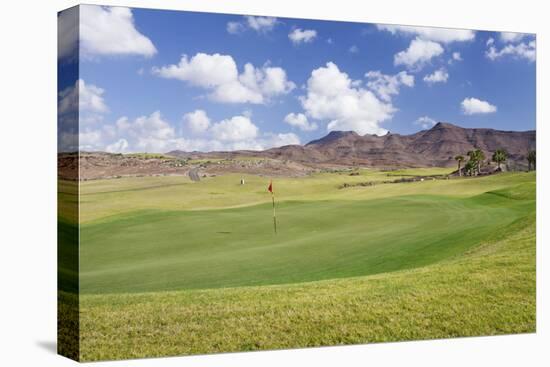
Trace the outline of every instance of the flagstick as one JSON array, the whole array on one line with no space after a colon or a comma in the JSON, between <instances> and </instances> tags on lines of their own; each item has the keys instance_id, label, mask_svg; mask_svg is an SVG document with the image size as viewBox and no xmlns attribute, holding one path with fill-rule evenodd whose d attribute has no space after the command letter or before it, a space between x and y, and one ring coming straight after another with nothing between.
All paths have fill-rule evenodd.
<instances>
[{"instance_id":1,"label":"flagstick","mask_svg":"<svg viewBox=\"0 0 550 367\"><path fill-rule=\"evenodd\" d=\"M272 191L272 198L273 210L273 214L274 230L275 234L277 234L277 226L276 219L275 206L274 195Z\"/></svg>"}]
</instances>

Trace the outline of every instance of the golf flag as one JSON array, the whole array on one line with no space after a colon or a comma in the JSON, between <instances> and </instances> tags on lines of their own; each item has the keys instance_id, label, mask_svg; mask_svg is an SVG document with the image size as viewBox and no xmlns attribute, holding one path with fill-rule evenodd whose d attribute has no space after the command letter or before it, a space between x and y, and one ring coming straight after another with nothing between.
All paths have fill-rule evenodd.
<instances>
[{"instance_id":1,"label":"golf flag","mask_svg":"<svg viewBox=\"0 0 550 367\"><path fill-rule=\"evenodd\" d=\"M268 191L271 193L272 197L273 212L273 216L274 232L276 235L277 231L277 224L276 219L275 204L274 197L273 186L272 179L268 187Z\"/></svg>"}]
</instances>

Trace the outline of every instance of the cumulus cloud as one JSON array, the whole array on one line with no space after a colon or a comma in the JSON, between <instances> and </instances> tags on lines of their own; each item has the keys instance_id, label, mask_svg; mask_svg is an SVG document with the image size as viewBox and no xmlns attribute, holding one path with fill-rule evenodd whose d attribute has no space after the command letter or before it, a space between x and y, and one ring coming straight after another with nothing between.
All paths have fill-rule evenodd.
<instances>
[{"instance_id":1,"label":"cumulus cloud","mask_svg":"<svg viewBox=\"0 0 550 367\"><path fill-rule=\"evenodd\" d=\"M272 67L267 64L258 69L249 63L245 64L243 72L239 74L236 63L232 57L228 55L198 53L190 59L184 54L177 65L171 65L153 68L153 74L165 78L182 80L192 85L210 90L209 99L224 103L244 103L263 104L269 101L273 97L286 94L295 88L295 84L287 79L285 70L279 67Z\"/></svg>"},{"instance_id":2,"label":"cumulus cloud","mask_svg":"<svg viewBox=\"0 0 550 367\"><path fill-rule=\"evenodd\" d=\"M235 116L231 118L223 120L214 124L210 130L214 138L221 141L229 141L233 142L253 139L257 137L259 130L257 126L253 124L249 118L245 116Z\"/></svg>"},{"instance_id":3,"label":"cumulus cloud","mask_svg":"<svg viewBox=\"0 0 550 367\"><path fill-rule=\"evenodd\" d=\"M263 140L263 146L267 148L284 146L287 145L296 145L300 144L300 140L298 136L293 133L277 133L279 134L268 133Z\"/></svg>"},{"instance_id":4,"label":"cumulus cloud","mask_svg":"<svg viewBox=\"0 0 550 367\"><path fill-rule=\"evenodd\" d=\"M226 28L227 32L231 34L239 34L247 30L247 29L251 29L259 33L268 33L274 29L278 22L277 18L272 17L250 16L244 16L244 19L241 21L231 21L227 23Z\"/></svg>"},{"instance_id":5,"label":"cumulus cloud","mask_svg":"<svg viewBox=\"0 0 550 367\"><path fill-rule=\"evenodd\" d=\"M294 127L298 128L303 131L312 131L317 129L318 127L316 123L314 122L309 122L307 118L304 114L300 113L290 113L285 116L284 121L285 122L290 125Z\"/></svg>"},{"instance_id":6,"label":"cumulus cloud","mask_svg":"<svg viewBox=\"0 0 550 367\"><path fill-rule=\"evenodd\" d=\"M394 75L389 75L383 74L379 71L370 71L364 75L368 80L367 87L376 93L378 97L387 102L391 100L392 95L398 95L401 86L414 87L414 76L404 71L402 71Z\"/></svg>"},{"instance_id":7,"label":"cumulus cloud","mask_svg":"<svg viewBox=\"0 0 550 367\"><path fill-rule=\"evenodd\" d=\"M184 115L183 118L187 128L194 134L201 134L207 131L210 126L210 120L204 110L196 110L193 112L191 112Z\"/></svg>"},{"instance_id":8,"label":"cumulus cloud","mask_svg":"<svg viewBox=\"0 0 550 367\"><path fill-rule=\"evenodd\" d=\"M444 83L448 81L449 75L446 69L444 68L440 68L432 73L427 75L423 77L424 82L428 83L429 84L440 83Z\"/></svg>"},{"instance_id":9,"label":"cumulus cloud","mask_svg":"<svg viewBox=\"0 0 550 367\"><path fill-rule=\"evenodd\" d=\"M448 64L451 65L457 62L463 61L463 59L460 52L454 52L451 54L451 58L448 60Z\"/></svg>"},{"instance_id":10,"label":"cumulus cloud","mask_svg":"<svg viewBox=\"0 0 550 367\"><path fill-rule=\"evenodd\" d=\"M417 36L422 39L437 42L445 43L471 41L475 38L475 31L462 29L454 29L430 27L420 27L396 25L376 25L379 30L387 31L393 34L399 34L413 36Z\"/></svg>"},{"instance_id":11,"label":"cumulus cloud","mask_svg":"<svg viewBox=\"0 0 550 367\"><path fill-rule=\"evenodd\" d=\"M74 84L62 90L58 94L58 146L61 151L76 151L79 144L85 149L92 149L100 142L102 137L101 133L90 127L96 125L103 121L103 115L109 111L103 97L104 90L92 84L88 84L83 79L78 79Z\"/></svg>"},{"instance_id":12,"label":"cumulus cloud","mask_svg":"<svg viewBox=\"0 0 550 367\"><path fill-rule=\"evenodd\" d=\"M151 40L137 30L135 26L132 12L129 8L121 7L110 7L91 5L80 5L80 40L81 52L84 57L92 57L106 55L140 55L148 57L154 55L157 51Z\"/></svg>"},{"instance_id":13,"label":"cumulus cloud","mask_svg":"<svg viewBox=\"0 0 550 367\"><path fill-rule=\"evenodd\" d=\"M240 22L232 21L231 21L227 23L226 28L227 32L231 34L239 34L245 31L246 28L244 24Z\"/></svg>"},{"instance_id":14,"label":"cumulus cloud","mask_svg":"<svg viewBox=\"0 0 550 367\"><path fill-rule=\"evenodd\" d=\"M424 129L428 129L434 126L434 125L438 122L433 119L427 116L425 116L418 118L414 123L415 125L419 125L420 126Z\"/></svg>"},{"instance_id":15,"label":"cumulus cloud","mask_svg":"<svg viewBox=\"0 0 550 367\"><path fill-rule=\"evenodd\" d=\"M403 65L410 69L419 70L433 58L441 55L444 51L443 47L438 43L417 38L412 40L408 48L394 55L394 66Z\"/></svg>"},{"instance_id":16,"label":"cumulus cloud","mask_svg":"<svg viewBox=\"0 0 550 367\"><path fill-rule=\"evenodd\" d=\"M532 40L528 42L523 42L515 44L511 43L506 44L505 46L499 49L492 42L489 46L485 54L487 58L494 61L508 56L513 58L520 59L525 59L533 63L536 59L536 40Z\"/></svg>"},{"instance_id":17,"label":"cumulus cloud","mask_svg":"<svg viewBox=\"0 0 550 367\"><path fill-rule=\"evenodd\" d=\"M129 145L127 140L122 138L115 142L106 146L105 150L108 152L113 153L122 153L127 151Z\"/></svg>"},{"instance_id":18,"label":"cumulus cloud","mask_svg":"<svg viewBox=\"0 0 550 367\"><path fill-rule=\"evenodd\" d=\"M75 84L64 89L58 93L58 117L60 126L60 130L72 129L76 130L78 125L84 125L95 124L103 120L103 114L108 111L106 104L103 97L104 90L92 84L87 84L83 79L78 79Z\"/></svg>"},{"instance_id":19,"label":"cumulus cloud","mask_svg":"<svg viewBox=\"0 0 550 367\"><path fill-rule=\"evenodd\" d=\"M372 91L359 87L359 83L352 81L346 73L341 71L334 62L328 62L326 66L313 70L307 84L307 95L301 97L301 102L307 116L319 120L328 120L327 130L352 130L362 135L367 133L383 135L388 131L380 127L380 123L391 118L396 110L391 103L387 103L378 99Z\"/></svg>"},{"instance_id":20,"label":"cumulus cloud","mask_svg":"<svg viewBox=\"0 0 550 367\"><path fill-rule=\"evenodd\" d=\"M125 116L119 118L113 123L100 123L108 109L103 96L105 92L101 87L78 80L75 84L61 91L58 96L59 124L58 144L61 151L75 151L79 149L86 151L131 152L165 152L176 149L191 151L198 150L204 151L246 149L261 150L283 145L300 143L298 136L292 133L263 133L251 120L252 112L246 111L239 115L213 122L204 110L198 109L183 115L183 129L178 129L163 117L159 111L132 119ZM265 88L278 89L276 84Z\"/></svg>"},{"instance_id":21,"label":"cumulus cloud","mask_svg":"<svg viewBox=\"0 0 550 367\"><path fill-rule=\"evenodd\" d=\"M528 35L524 33L510 32L502 32L501 31L500 36L501 41L506 42L518 42L520 41Z\"/></svg>"},{"instance_id":22,"label":"cumulus cloud","mask_svg":"<svg viewBox=\"0 0 550 367\"><path fill-rule=\"evenodd\" d=\"M299 137L292 133L261 133L258 127L251 121L250 117L239 115L213 123L204 110L197 110L184 115L184 123L187 127L191 126L197 130L189 136L185 134L189 130L183 129L179 134L175 127L164 118L159 111L133 119L123 116L114 123L96 127L80 128L79 141L81 150L116 152L165 152L178 149L188 151L224 151L240 149L259 150L285 145L300 143ZM76 140L66 139L70 142Z\"/></svg>"},{"instance_id":23,"label":"cumulus cloud","mask_svg":"<svg viewBox=\"0 0 550 367\"><path fill-rule=\"evenodd\" d=\"M295 28L295 29L291 31L288 35L288 36L292 43L296 45L302 43L307 43L311 42L316 38L317 34L318 33L314 30L308 29L303 30L300 28Z\"/></svg>"},{"instance_id":24,"label":"cumulus cloud","mask_svg":"<svg viewBox=\"0 0 550 367\"><path fill-rule=\"evenodd\" d=\"M276 18L272 17L250 16L245 16L248 27L258 32L263 32L263 33L271 31L275 26L278 22Z\"/></svg>"},{"instance_id":25,"label":"cumulus cloud","mask_svg":"<svg viewBox=\"0 0 550 367\"><path fill-rule=\"evenodd\" d=\"M465 99L461 102L461 106L462 112L466 115L480 114L484 114L493 113L497 111L497 107L493 105L486 101L481 100L476 98L471 97Z\"/></svg>"}]
</instances>

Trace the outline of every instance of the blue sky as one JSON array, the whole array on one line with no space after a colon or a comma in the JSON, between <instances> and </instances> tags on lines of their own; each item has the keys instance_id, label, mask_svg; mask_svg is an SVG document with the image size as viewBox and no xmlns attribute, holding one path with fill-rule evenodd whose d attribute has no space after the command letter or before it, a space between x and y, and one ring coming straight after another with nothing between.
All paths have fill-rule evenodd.
<instances>
[{"instance_id":1,"label":"blue sky","mask_svg":"<svg viewBox=\"0 0 550 367\"><path fill-rule=\"evenodd\" d=\"M286 144L305 143L325 135L331 130L353 130L361 134L412 133L432 126L437 121L449 121L465 127L487 127L504 130L529 130L535 128L535 36L522 34L415 27L389 26L369 24L157 10L80 6L80 42L66 36L60 39L59 54L60 70L74 70L75 60L79 59L79 80L60 77L59 113L61 119L78 107L80 114L80 148L84 150L105 150L115 152L141 151L263 149ZM69 12L59 14L59 35L71 30ZM79 50L80 58L73 57L75 50Z\"/></svg>"}]
</instances>

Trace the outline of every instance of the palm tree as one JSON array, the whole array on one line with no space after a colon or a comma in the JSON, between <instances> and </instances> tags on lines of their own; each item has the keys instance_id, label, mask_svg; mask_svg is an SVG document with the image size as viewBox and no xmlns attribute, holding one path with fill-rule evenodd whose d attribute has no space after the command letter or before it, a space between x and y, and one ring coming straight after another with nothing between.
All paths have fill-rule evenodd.
<instances>
[{"instance_id":1,"label":"palm tree","mask_svg":"<svg viewBox=\"0 0 550 367\"><path fill-rule=\"evenodd\" d=\"M492 157L492 162L493 160L496 164L497 162L498 169L501 170L501 163L505 162L507 158L507 152L503 149L497 149L494 153Z\"/></svg>"},{"instance_id":2,"label":"palm tree","mask_svg":"<svg viewBox=\"0 0 550 367\"><path fill-rule=\"evenodd\" d=\"M479 149L476 149L471 151L467 152L467 154L469 158L469 162L471 162L472 167L477 169L477 173L475 174L480 174L481 164L485 157L484 153Z\"/></svg>"},{"instance_id":3,"label":"palm tree","mask_svg":"<svg viewBox=\"0 0 550 367\"><path fill-rule=\"evenodd\" d=\"M476 149L474 152L476 157L477 169L477 174L479 175L481 172L481 165L485 157L484 153L479 149Z\"/></svg>"},{"instance_id":4,"label":"palm tree","mask_svg":"<svg viewBox=\"0 0 550 367\"><path fill-rule=\"evenodd\" d=\"M528 165L528 171L532 170L531 169L532 167L535 171L536 169L536 151L534 150L530 150L527 155Z\"/></svg>"},{"instance_id":5,"label":"palm tree","mask_svg":"<svg viewBox=\"0 0 550 367\"><path fill-rule=\"evenodd\" d=\"M465 173L469 175L469 176L473 176L475 172L475 169L476 165L473 160L469 160L466 164L464 168Z\"/></svg>"},{"instance_id":6,"label":"palm tree","mask_svg":"<svg viewBox=\"0 0 550 367\"><path fill-rule=\"evenodd\" d=\"M458 163L458 170L459 176L463 176L462 175L461 165L464 160L464 156L460 155L456 155L458 156L455 156L455 159Z\"/></svg>"}]
</instances>

